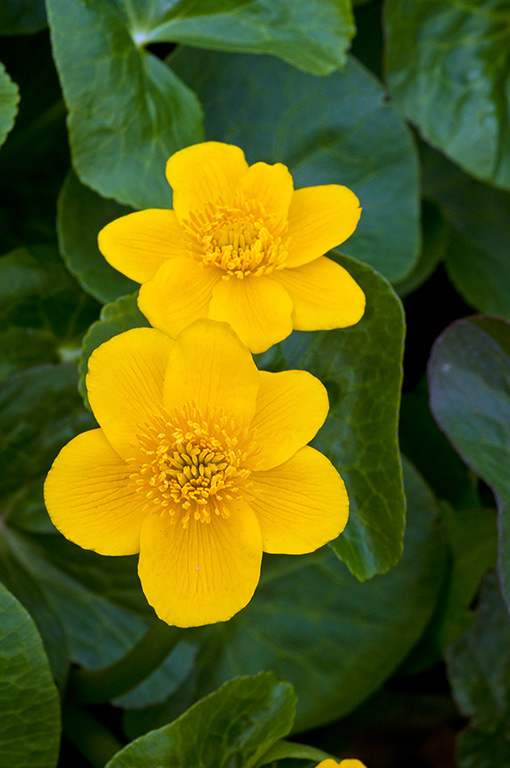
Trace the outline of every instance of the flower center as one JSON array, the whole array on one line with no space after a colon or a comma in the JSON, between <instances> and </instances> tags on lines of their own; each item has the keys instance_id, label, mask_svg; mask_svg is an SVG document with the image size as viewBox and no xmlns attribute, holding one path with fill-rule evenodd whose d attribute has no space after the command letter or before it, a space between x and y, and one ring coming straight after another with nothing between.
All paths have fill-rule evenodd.
<instances>
[{"instance_id":1,"label":"flower center","mask_svg":"<svg viewBox=\"0 0 510 768\"><path fill-rule=\"evenodd\" d=\"M216 266L225 271L224 280L234 276L241 279L249 275L258 276L270 273L274 269L283 269L288 253L289 238L284 236L288 226L287 220L277 221L274 214L267 214L263 206L257 201L250 200L237 196L232 206L226 205L219 201L213 204L208 202L201 210L191 212L189 218L183 222L186 239L186 245L189 255L198 260L205 266Z\"/></svg>"},{"instance_id":2,"label":"flower center","mask_svg":"<svg viewBox=\"0 0 510 768\"><path fill-rule=\"evenodd\" d=\"M246 486L250 471L242 466L250 456L257 452L258 448L253 441L253 431L236 424L234 420L221 413L213 417L207 412L203 416L195 406L188 405L171 415L163 410L155 417L153 422L144 426L138 437L138 446L141 457L129 460L133 465L134 472L130 476L131 483L146 501L145 507L162 512L167 511L173 524L179 521L186 527L192 514L197 521L209 523L214 514L228 519L229 513L226 502L241 496L241 486Z\"/></svg>"}]
</instances>

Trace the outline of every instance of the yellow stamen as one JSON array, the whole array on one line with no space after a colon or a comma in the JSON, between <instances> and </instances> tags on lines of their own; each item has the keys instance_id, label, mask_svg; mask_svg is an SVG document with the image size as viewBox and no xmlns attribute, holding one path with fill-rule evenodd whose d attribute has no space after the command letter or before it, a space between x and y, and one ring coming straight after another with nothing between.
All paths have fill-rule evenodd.
<instances>
[{"instance_id":1,"label":"yellow stamen","mask_svg":"<svg viewBox=\"0 0 510 768\"><path fill-rule=\"evenodd\" d=\"M289 246L289 238L284 236L288 227L287 220L276 221L274 214L268 214L260 202L246 199L238 194L232 207L220 201L206 204L202 210L192 212L189 218L182 223L186 235L185 245L190 256L198 260L205 266L216 266L225 271L224 280L234 276L241 279L249 275L258 276L269 273L275 269L284 268Z\"/></svg>"},{"instance_id":2,"label":"yellow stamen","mask_svg":"<svg viewBox=\"0 0 510 768\"><path fill-rule=\"evenodd\" d=\"M163 410L155 416L152 424L145 424L138 435L138 448L142 458L128 460L133 464L133 472L130 476L130 483L159 514L167 506L172 525L180 521L185 528L192 517L198 521L209 523L215 514L227 519L230 513L221 499L231 500L240 497L243 488L247 488L250 471L242 465L260 449L254 441L254 431L237 424L223 413L203 414L192 404L170 414Z\"/></svg>"}]
</instances>

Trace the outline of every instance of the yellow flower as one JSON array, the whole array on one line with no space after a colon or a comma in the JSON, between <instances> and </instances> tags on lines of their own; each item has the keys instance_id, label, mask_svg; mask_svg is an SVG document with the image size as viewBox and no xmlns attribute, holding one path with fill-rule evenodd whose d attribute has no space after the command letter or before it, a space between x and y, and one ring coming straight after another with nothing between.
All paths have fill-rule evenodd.
<instances>
[{"instance_id":1,"label":"yellow flower","mask_svg":"<svg viewBox=\"0 0 510 768\"><path fill-rule=\"evenodd\" d=\"M259 579L262 552L296 554L311 552L338 536L347 522L348 501L344 485L335 468L324 455L307 445L324 421L328 410L327 392L317 378L304 371L266 372L257 370L251 355L228 325L203 319L184 329L175 341L156 329L140 328L116 336L92 352L86 382L90 403L100 428L80 434L60 451L45 482L45 501L54 524L71 541L105 555L126 555L140 552L139 573L144 593L160 618L178 626L194 626L227 620L250 601Z\"/></svg>"},{"instance_id":2,"label":"yellow flower","mask_svg":"<svg viewBox=\"0 0 510 768\"><path fill-rule=\"evenodd\" d=\"M153 326L174 337L195 319L205 317L229 323L243 342L255 353L261 352L288 336L292 330L326 330L355 324L363 315L365 303L363 292L347 271L323 255L349 237L355 230L360 214L359 201L348 188L337 185L315 186L294 191L292 178L285 165L257 163L249 168L242 151L237 146L208 141L174 153L167 163L166 176L174 191L174 210L151 209L130 214L108 224L98 235L99 248L109 263L125 275L143 284L139 296L139 307Z\"/></svg>"},{"instance_id":3,"label":"yellow flower","mask_svg":"<svg viewBox=\"0 0 510 768\"><path fill-rule=\"evenodd\" d=\"M366 768L366 766L360 761L356 759L347 759L343 760L339 763L332 759L327 759L318 764L315 768Z\"/></svg>"}]
</instances>

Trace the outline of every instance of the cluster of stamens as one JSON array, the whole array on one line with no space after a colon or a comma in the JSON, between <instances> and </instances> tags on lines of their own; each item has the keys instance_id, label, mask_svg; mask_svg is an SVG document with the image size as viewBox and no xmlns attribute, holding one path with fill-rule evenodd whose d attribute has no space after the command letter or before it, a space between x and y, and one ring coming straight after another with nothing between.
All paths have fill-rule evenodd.
<instances>
[{"instance_id":1,"label":"cluster of stamens","mask_svg":"<svg viewBox=\"0 0 510 768\"><path fill-rule=\"evenodd\" d=\"M234 276L241 279L249 275L258 276L270 273L274 269L283 269L288 253L289 239L284 236L289 225L286 220L277 221L275 216L268 214L259 202L237 196L232 207L220 201L206 204L201 210L192 212L183 224L185 235L185 245L190 256L198 260L205 266L216 266L225 271L224 280Z\"/></svg>"},{"instance_id":2,"label":"cluster of stamens","mask_svg":"<svg viewBox=\"0 0 510 768\"><path fill-rule=\"evenodd\" d=\"M171 415L162 410L151 423L145 425L138 436L138 457L129 460L133 465L133 472L130 476L130 482L145 500L145 507L169 514L171 523L181 522L187 528L191 515L198 521L210 523L213 515L229 518L229 513L226 502L239 497L249 481L250 470L242 465L259 450L253 439L253 431L221 413L211 417L210 413L201 414L196 407L189 405Z\"/></svg>"}]
</instances>

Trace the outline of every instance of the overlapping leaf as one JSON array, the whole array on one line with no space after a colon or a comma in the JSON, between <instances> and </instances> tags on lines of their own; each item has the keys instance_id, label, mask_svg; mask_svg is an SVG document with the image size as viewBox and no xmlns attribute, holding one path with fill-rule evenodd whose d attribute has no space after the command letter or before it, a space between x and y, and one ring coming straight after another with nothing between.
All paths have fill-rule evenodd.
<instances>
[{"instance_id":1,"label":"overlapping leaf","mask_svg":"<svg viewBox=\"0 0 510 768\"><path fill-rule=\"evenodd\" d=\"M391 93L404 115L416 124L425 138L476 177L510 189L510 140L508 130L508 112L509 58L507 41L508 9L506 0L430 0L388 0L385 13L386 43L386 67Z\"/></svg>"},{"instance_id":2,"label":"overlapping leaf","mask_svg":"<svg viewBox=\"0 0 510 768\"><path fill-rule=\"evenodd\" d=\"M465 716L472 718L469 727L460 735L458 750L461 768L501 768L510 762L510 620L496 578L492 577L486 580L472 626L460 640L450 647L447 656L448 671L454 694L461 711Z\"/></svg>"},{"instance_id":3,"label":"overlapping leaf","mask_svg":"<svg viewBox=\"0 0 510 768\"><path fill-rule=\"evenodd\" d=\"M32 619L20 603L0 583L0 765L5 766L19 766L25 768L55 768L58 759L60 732L60 717L58 692L52 679L48 662L39 635Z\"/></svg>"},{"instance_id":4,"label":"overlapping leaf","mask_svg":"<svg viewBox=\"0 0 510 768\"><path fill-rule=\"evenodd\" d=\"M349 254L370 265L392 280L402 279L410 272L418 257L419 245L419 226L418 177L416 153L407 128L386 100L384 90L371 74L353 58L349 58L345 71L318 79L290 68L286 65L268 57L228 56L183 49L168 59L172 67L198 94L204 107L206 138L238 144L245 150L249 162L283 162L291 169L296 187L335 183L349 186L360 199L363 211L357 231L343 247Z\"/></svg>"},{"instance_id":5,"label":"overlapping leaf","mask_svg":"<svg viewBox=\"0 0 510 768\"><path fill-rule=\"evenodd\" d=\"M468 303L480 311L510 317L510 192L494 189L472 179L438 153L423 147L424 173L423 183L425 196L439 205L444 223L443 228L445 241L443 255L448 274L453 283Z\"/></svg>"},{"instance_id":6,"label":"overlapping leaf","mask_svg":"<svg viewBox=\"0 0 510 768\"><path fill-rule=\"evenodd\" d=\"M209 0L205 6L183 0L177 3L164 0L148 5L142 0L117 0L107 4L98 0L86 4L61 0L48 0L48 11L54 52L69 112L70 141L75 166L82 180L103 195L137 207L165 206L172 199L163 174L165 161L178 149L201 140L201 109L197 97L168 67L143 47L154 41L187 42L193 45L215 48L277 54L302 67L318 73L329 72L344 61L347 44L354 31L350 3L286 0L276 6L268 0L254 0L242 3L230 0ZM76 39L80 40L80 50L73 45Z\"/></svg>"},{"instance_id":7,"label":"overlapping leaf","mask_svg":"<svg viewBox=\"0 0 510 768\"><path fill-rule=\"evenodd\" d=\"M265 672L253 677L240 677L227 683L216 692L196 704L177 720L169 725L152 731L129 745L115 756L108 764L108 768L136 768L145 763L193 768L200 764L204 768L227 768L234 765L252 768L275 742L290 731L294 716L295 696L291 685L277 681L273 673Z\"/></svg>"},{"instance_id":8,"label":"overlapping leaf","mask_svg":"<svg viewBox=\"0 0 510 768\"><path fill-rule=\"evenodd\" d=\"M432 411L439 425L469 466L494 489L500 510L500 565L507 599L510 603L510 347L510 329L506 321L495 318L474 316L454 323L439 338L434 347L429 366L429 379Z\"/></svg>"}]
</instances>

